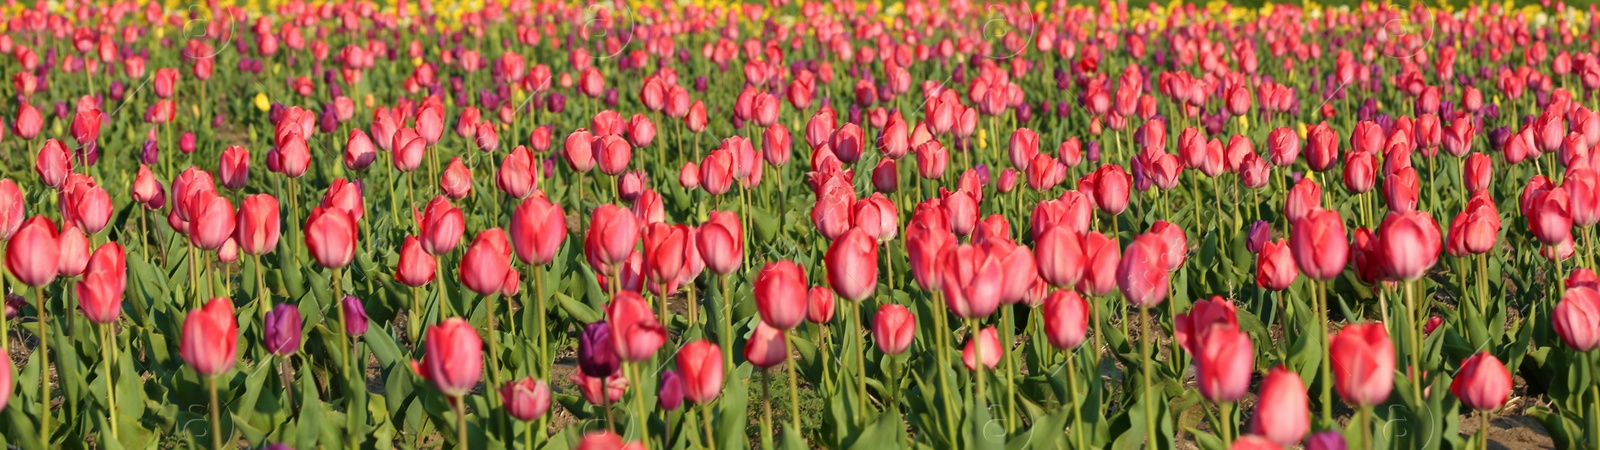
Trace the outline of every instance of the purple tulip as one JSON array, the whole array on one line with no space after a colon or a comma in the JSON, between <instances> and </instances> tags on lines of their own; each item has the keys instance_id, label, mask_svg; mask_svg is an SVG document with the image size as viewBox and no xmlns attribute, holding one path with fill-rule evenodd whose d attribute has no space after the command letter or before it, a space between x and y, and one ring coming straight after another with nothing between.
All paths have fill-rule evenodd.
<instances>
[{"instance_id":1,"label":"purple tulip","mask_svg":"<svg viewBox=\"0 0 1600 450\"><path fill-rule=\"evenodd\" d=\"M347 296L343 298L342 306L346 315L345 320L344 331L351 336L359 336L363 335L368 331L369 323L368 317L360 300L353 296Z\"/></svg>"},{"instance_id":2,"label":"purple tulip","mask_svg":"<svg viewBox=\"0 0 1600 450\"><path fill-rule=\"evenodd\" d=\"M618 370L620 361L613 344L608 323L604 320L588 324L580 337L578 349L578 360L581 371L588 376L598 378L608 377Z\"/></svg>"},{"instance_id":3,"label":"purple tulip","mask_svg":"<svg viewBox=\"0 0 1600 450\"><path fill-rule=\"evenodd\" d=\"M263 324L264 338L264 345L269 352L275 355L284 356L297 352L301 344L302 319L296 306L289 304L280 304L267 314Z\"/></svg>"},{"instance_id":4,"label":"purple tulip","mask_svg":"<svg viewBox=\"0 0 1600 450\"><path fill-rule=\"evenodd\" d=\"M683 399L683 387L681 378L675 370L668 369L661 373L658 389L658 408L669 411L675 410L681 406Z\"/></svg>"}]
</instances>

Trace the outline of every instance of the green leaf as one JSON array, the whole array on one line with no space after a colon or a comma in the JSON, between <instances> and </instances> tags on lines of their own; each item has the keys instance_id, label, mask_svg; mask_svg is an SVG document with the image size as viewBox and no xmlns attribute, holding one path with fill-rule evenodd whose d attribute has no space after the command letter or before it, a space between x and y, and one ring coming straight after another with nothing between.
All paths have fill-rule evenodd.
<instances>
[{"instance_id":1,"label":"green leaf","mask_svg":"<svg viewBox=\"0 0 1600 450\"><path fill-rule=\"evenodd\" d=\"M745 429L749 419L747 411L749 384L753 365L744 364L733 370L731 376L726 382L718 403L715 428L716 438L715 442L719 449L743 449L748 447L747 435Z\"/></svg>"}]
</instances>

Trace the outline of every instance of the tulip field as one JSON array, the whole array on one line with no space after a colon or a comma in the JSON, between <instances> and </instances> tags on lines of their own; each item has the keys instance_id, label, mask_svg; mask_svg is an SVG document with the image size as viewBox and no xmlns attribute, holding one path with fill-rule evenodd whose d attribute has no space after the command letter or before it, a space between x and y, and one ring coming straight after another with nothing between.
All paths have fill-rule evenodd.
<instances>
[{"instance_id":1,"label":"tulip field","mask_svg":"<svg viewBox=\"0 0 1600 450\"><path fill-rule=\"evenodd\" d=\"M1592 2L1300 2L1243 7L1219 2L741 1L368 0L8 1L0 11L0 284L5 313L0 332L0 445L21 449L994 449L1600 449L1600 7Z\"/></svg>"}]
</instances>

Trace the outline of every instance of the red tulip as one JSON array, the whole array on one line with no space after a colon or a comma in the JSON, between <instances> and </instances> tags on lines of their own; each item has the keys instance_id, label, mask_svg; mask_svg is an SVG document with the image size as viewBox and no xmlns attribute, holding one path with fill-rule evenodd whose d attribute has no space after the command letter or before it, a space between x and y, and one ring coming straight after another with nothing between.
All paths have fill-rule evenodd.
<instances>
[{"instance_id":1,"label":"red tulip","mask_svg":"<svg viewBox=\"0 0 1600 450\"><path fill-rule=\"evenodd\" d=\"M710 152L700 165L699 185L708 193L712 195L720 195L727 192L731 188L734 181L734 155L726 149L718 148Z\"/></svg>"},{"instance_id":2,"label":"red tulip","mask_svg":"<svg viewBox=\"0 0 1600 450\"><path fill-rule=\"evenodd\" d=\"M1513 386L1513 381L1510 373L1505 364L1488 352L1480 352L1463 361L1450 386L1450 391L1467 407L1482 411L1495 410L1506 404Z\"/></svg>"},{"instance_id":3,"label":"red tulip","mask_svg":"<svg viewBox=\"0 0 1600 450\"><path fill-rule=\"evenodd\" d=\"M470 393L480 379L484 363L483 358L482 341L477 332L468 322L459 317L452 317L428 328L424 342L425 354L421 362L413 362L413 369L447 396L459 399Z\"/></svg>"},{"instance_id":4,"label":"red tulip","mask_svg":"<svg viewBox=\"0 0 1600 450\"><path fill-rule=\"evenodd\" d=\"M1059 350L1072 350L1082 344L1086 338L1091 311L1089 303L1076 292L1069 290L1058 290L1053 292L1045 299L1041 309L1043 329L1050 344Z\"/></svg>"},{"instance_id":5,"label":"red tulip","mask_svg":"<svg viewBox=\"0 0 1600 450\"><path fill-rule=\"evenodd\" d=\"M274 159L278 167L277 171L291 178L300 178L308 169L312 158L305 137L299 132L291 131L277 141L276 158L272 158L272 154L267 155L269 159ZM402 151L396 151L396 163L399 168ZM420 163L421 151L417 150L416 160ZM397 141L402 138L403 133L396 136Z\"/></svg>"},{"instance_id":6,"label":"red tulip","mask_svg":"<svg viewBox=\"0 0 1600 450\"><path fill-rule=\"evenodd\" d=\"M191 198L189 207L190 215L190 222L188 236L191 243L204 250L218 250L226 240L233 236L238 220L237 214L232 205L227 199L213 192L206 191Z\"/></svg>"},{"instance_id":7,"label":"red tulip","mask_svg":"<svg viewBox=\"0 0 1600 450\"><path fill-rule=\"evenodd\" d=\"M863 229L867 234L879 242L886 242L894 239L898 233L898 207L890 200L881 193L875 193L870 196L855 203L853 217L855 227Z\"/></svg>"},{"instance_id":8,"label":"red tulip","mask_svg":"<svg viewBox=\"0 0 1600 450\"><path fill-rule=\"evenodd\" d=\"M249 255L261 255L270 252L275 248L280 237L280 211L279 202L269 194L254 194L246 197L242 202L238 211L234 237L241 250Z\"/></svg>"},{"instance_id":9,"label":"red tulip","mask_svg":"<svg viewBox=\"0 0 1600 450\"><path fill-rule=\"evenodd\" d=\"M64 227L57 239L59 258L57 268L57 276L65 278L76 277L82 275L86 269L90 257L91 245L86 235L72 224L68 223Z\"/></svg>"},{"instance_id":10,"label":"red tulip","mask_svg":"<svg viewBox=\"0 0 1600 450\"><path fill-rule=\"evenodd\" d=\"M441 255L450 252L458 245L465 230L465 221L463 213L457 208L444 196L437 196L427 204L422 214L418 219L419 229L419 236L424 250L434 255Z\"/></svg>"},{"instance_id":11,"label":"red tulip","mask_svg":"<svg viewBox=\"0 0 1600 450\"><path fill-rule=\"evenodd\" d=\"M1454 255L1477 254L1486 253L1494 247L1501 227L1501 221L1493 201L1488 196L1487 191L1475 191L1464 210L1454 218L1450 226L1447 247Z\"/></svg>"},{"instance_id":12,"label":"red tulip","mask_svg":"<svg viewBox=\"0 0 1600 450\"><path fill-rule=\"evenodd\" d=\"M422 249L420 242L415 236L407 236L399 249L399 259L395 272L395 279L402 284L414 287L423 286L433 281L436 275L437 263L433 255L429 254Z\"/></svg>"},{"instance_id":13,"label":"red tulip","mask_svg":"<svg viewBox=\"0 0 1600 450\"><path fill-rule=\"evenodd\" d=\"M1383 193L1387 204L1390 211L1398 213L1407 213L1415 210L1420 196L1420 182L1416 170L1410 167L1404 167L1385 177Z\"/></svg>"},{"instance_id":14,"label":"red tulip","mask_svg":"<svg viewBox=\"0 0 1600 450\"><path fill-rule=\"evenodd\" d=\"M1151 227L1149 233L1158 236L1165 247L1166 268L1169 272L1174 271L1181 267L1186 258L1188 249L1186 237L1182 228L1164 220L1158 220Z\"/></svg>"},{"instance_id":15,"label":"red tulip","mask_svg":"<svg viewBox=\"0 0 1600 450\"><path fill-rule=\"evenodd\" d=\"M948 165L949 159L949 152L938 140L930 140L914 147L918 173L923 179L936 179L942 177Z\"/></svg>"},{"instance_id":16,"label":"red tulip","mask_svg":"<svg viewBox=\"0 0 1600 450\"><path fill-rule=\"evenodd\" d=\"M24 140L31 141L39 134L44 124L43 117L39 110L30 104L25 102L20 105L13 125L13 129L17 136Z\"/></svg>"},{"instance_id":17,"label":"red tulip","mask_svg":"<svg viewBox=\"0 0 1600 450\"><path fill-rule=\"evenodd\" d=\"M643 249L645 272L650 282L650 289L660 295L665 295L675 292L681 283L691 279L698 273L692 266L698 258L698 250L694 241L694 229L686 225L667 225L659 222L647 225L643 237Z\"/></svg>"},{"instance_id":18,"label":"red tulip","mask_svg":"<svg viewBox=\"0 0 1600 450\"><path fill-rule=\"evenodd\" d=\"M1286 167L1291 165L1297 160L1301 147L1300 139L1293 129L1284 127L1273 130L1268 137L1268 148L1273 166Z\"/></svg>"},{"instance_id":19,"label":"red tulip","mask_svg":"<svg viewBox=\"0 0 1600 450\"><path fill-rule=\"evenodd\" d=\"M758 322L755 329L745 344L744 353L745 358L754 366L763 369L767 369L783 362L787 359L786 340L785 335L782 330L772 327L763 321Z\"/></svg>"},{"instance_id":20,"label":"red tulip","mask_svg":"<svg viewBox=\"0 0 1600 450\"><path fill-rule=\"evenodd\" d=\"M738 217L733 212L713 211L706 222L700 226L695 240L699 250L700 256L711 271L720 275L726 275L738 269L742 262L744 246L742 226Z\"/></svg>"},{"instance_id":21,"label":"red tulip","mask_svg":"<svg viewBox=\"0 0 1600 450\"><path fill-rule=\"evenodd\" d=\"M70 222L83 229L85 233L96 234L105 228L113 213L110 195L91 176L74 174L69 176L59 195L61 209L64 222Z\"/></svg>"},{"instance_id":22,"label":"red tulip","mask_svg":"<svg viewBox=\"0 0 1600 450\"><path fill-rule=\"evenodd\" d=\"M1174 322L1174 338L1184 350L1194 355L1203 351L1199 346L1205 335L1215 329L1238 329L1237 309L1233 302L1217 295L1209 299L1196 302L1189 312L1178 314Z\"/></svg>"},{"instance_id":23,"label":"red tulip","mask_svg":"<svg viewBox=\"0 0 1600 450\"><path fill-rule=\"evenodd\" d=\"M154 201L165 196L165 190L161 183L156 179L147 165L141 164L130 192L131 198L136 202L143 204L150 210L149 205ZM1 184L10 180L0 180ZM0 195L0 203L4 197ZM19 217L16 223L21 223ZM13 182L12 189L16 188ZM0 210L5 209L0 206Z\"/></svg>"},{"instance_id":24,"label":"red tulip","mask_svg":"<svg viewBox=\"0 0 1600 450\"><path fill-rule=\"evenodd\" d=\"M471 193L473 183L471 171L463 164L462 160L459 156L451 159L444 170L439 182L440 190L449 198L458 200L464 198Z\"/></svg>"},{"instance_id":25,"label":"red tulip","mask_svg":"<svg viewBox=\"0 0 1600 450\"><path fill-rule=\"evenodd\" d=\"M242 146L230 146L223 151L219 165L218 172L222 185L228 189L237 190L243 188L247 181L250 158L250 152Z\"/></svg>"},{"instance_id":26,"label":"red tulip","mask_svg":"<svg viewBox=\"0 0 1600 450\"><path fill-rule=\"evenodd\" d=\"M550 202L541 194L526 198L513 212L509 230L510 238L517 255L524 263L536 265L548 264L553 260L567 234L566 215L558 204Z\"/></svg>"},{"instance_id":27,"label":"red tulip","mask_svg":"<svg viewBox=\"0 0 1600 450\"><path fill-rule=\"evenodd\" d=\"M626 140L619 136L613 135L599 137L592 143L594 155L597 163L602 173L614 176L618 175L625 171L632 157L632 148Z\"/></svg>"},{"instance_id":28,"label":"red tulip","mask_svg":"<svg viewBox=\"0 0 1600 450\"><path fill-rule=\"evenodd\" d=\"M837 239L852 228L852 216L856 201L854 193L848 185L842 182L836 182L824 186L818 196L810 215L814 225L823 237L830 240ZM877 224L871 224L874 226L871 231L881 232L885 231Z\"/></svg>"},{"instance_id":29,"label":"red tulip","mask_svg":"<svg viewBox=\"0 0 1600 450\"><path fill-rule=\"evenodd\" d=\"M960 245L945 252L943 259L939 264L947 307L959 317L971 319L985 317L993 313L999 306L1005 286L1005 268L997 257L981 248L969 245Z\"/></svg>"},{"instance_id":30,"label":"red tulip","mask_svg":"<svg viewBox=\"0 0 1600 450\"><path fill-rule=\"evenodd\" d=\"M994 369L1002 358L1005 349L999 341L995 327L985 327L969 340L962 353L963 364L970 370L977 370L977 363L979 355L984 366L990 370ZM980 355L974 352L982 352Z\"/></svg>"},{"instance_id":31,"label":"red tulip","mask_svg":"<svg viewBox=\"0 0 1600 450\"><path fill-rule=\"evenodd\" d=\"M1296 223L1312 211L1320 208L1322 194L1321 187L1310 177L1304 177L1292 187L1287 194L1284 211L1285 216L1291 224Z\"/></svg>"},{"instance_id":32,"label":"red tulip","mask_svg":"<svg viewBox=\"0 0 1600 450\"><path fill-rule=\"evenodd\" d=\"M1087 261L1080 237L1064 226L1058 224L1048 226L1042 235L1037 238L1037 245L1034 251L1035 265L1041 278L1057 287L1070 287L1076 285L1084 276Z\"/></svg>"},{"instance_id":33,"label":"red tulip","mask_svg":"<svg viewBox=\"0 0 1600 450\"><path fill-rule=\"evenodd\" d=\"M93 143L98 140L101 128L105 118L104 114L98 109L90 109L86 110L79 110L74 117L71 124L71 130L73 138L77 141L80 147Z\"/></svg>"},{"instance_id":34,"label":"red tulip","mask_svg":"<svg viewBox=\"0 0 1600 450\"><path fill-rule=\"evenodd\" d=\"M697 340L684 345L677 353L675 359L677 371L683 379L684 399L704 406L715 400L722 389L724 377L723 361L721 351L717 344L702 340Z\"/></svg>"},{"instance_id":35,"label":"red tulip","mask_svg":"<svg viewBox=\"0 0 1600 450\"><path fill-rule=\"evenodd\" d=\"M352 220L360 222L365 212L360 184L350 182L343 178L335 178L330 185L320 204L323 208L336 208L344 211L351 216Z\"/></svg>"},{"instance_id":36,"label":"red tulip","mask_svg":"<svg viewBox=\"0 0 1600 450\"><path fill-rule=\"evenodd\" d=\"M1324 123L1311 127L1308 131L1308 149L1307 160L1308 164L1313 171L1320 172L1328 170L1337 162L1338 154L1338 137L1336 132L1324 122ZM1381 139L1381 130L1378 135Z\"/></svg>"},{"instance_id":37,"label":"red tulip","mask_svg":"<svg viewBox=\"0 0 1600 450\"><path fill-rule=\"evenodd\" d=\"M496 185L501 191L514 198L525 198L535 192L538 186L538 181L534 174L539 163L532 153L528 151L526 147L519 145L504 157L496 173Z\"/></svg>"},{"instance_id":38,"label":"red tulip","mask_svg":"<svg viewBox=\"0 0 1600 450\"><path fill-rule=\"evenodd\" d=\"M530 376L507 384L501 387L500 393L505 402L504 406L507 414L520 421L529 422L540 419L548 412L551 402L551 391L548 383Z\"/></svg>"},{"instance_id":39,"label":"red tulip","mask_svg":"<svg viewBox=\"0 0 1600 450\"><path fill-rule=\"evenodd\" d=\"M237 360L238 325L234 317L234 307L227 298L214 298L207 302L202 308L190 311L184 321L180 349L180 354L184 361L200 375L210 377L221 375L230 371Z\"/></svg>"},{"instance_id":40,"label":"red tulip","mask_svg":"<svg viewBox=\"0 0 1600 450\"><path fill-rule=\"evenodd\" d=\"M807 279L801 266L791 261L784 260L765 265L758 274L754 282L754 293L757 309L762 321L781 330L789 330L800 324L805 318L807 311L808 294Z\"/></svg>"},{"instance_id":41,"label":"red tulip","mask_svg":"<svg viewBox=\"0 0 1600 450\"><path fill-rule=\"evenodd\" d=\"M1426 213L1421 211L1409 213L1391 213L1384 221L1377 231L1380 252L1386 264L1389 275L1399 280L1410 281L1420 278L1436 263L1442 244L1438 224Z\"/></svg>"},{"instance_id":42,"label":"red tulip","mask_svg":"<svg viewBox=\"0 0 1600 450\"><path fill-rule=\"evenodd\" d=\"M708 124L708 116L703 102L699 100L695 100L684 117L685 125L693 132L698 133L704 131Z\"/></svg>"},{"instance_id":43,"label":"red tulip","mask_svg":"<svg viewBox=\"0 0 1600 450\"><path fill-rule=\"evenodd\" d=\"M316 261L324 267L336 269L346 266L353 260L357 235L357 225L355 220L342 209L319 207L313 209L307 220L305 227L305 244Z\"/></svg>"},{"instance_id":44,"label":"red tulip","mask_svg":"<svg viewBox=\"0 0 1600 450\"><path fill-rule=\"evenodd\" d=\"M87 273L82 280L75 284L75 293L79 300L79 307L87 319L96 324L109 324L117 321L121 313L123 295L126 287L126 258L123 248L114 242L109 242L94 251L88 262Z\"/></svg>"},{"instance_id":45,"label":"red tulip","mask_svg":"<svg viewBox=\"0 0 1600 450\"><path fill-rule=\"evenodd\" d=\"M564 142L563 150L561 154L570 168L578 172L585 173L594 168L596 164L596 159L594 142L597 138L586 128L578 128L568 135Z\"/></svg>"},{"instance_id":46,"label":"red tulip","mask_svg":"<svg viewBox=\"0 0 1600 450\"><path fill-rule=\"evenodd\" d=\"M893 304L886 304L881 306L878 312L874 315L872 331L874 341L880 351L888 355L897 355L907 350L913 340L917 324L916 317L904 306Z\"/></svg>"},{"instance_id":47,"label":"red tulip","mask_svg":"<svg viewBox=\"0 0 1600 450\"><path fill-rule=\"evenodd\" d=\"M1329 347L1335 387L1341 398L1355 406L1373 406L1381 403L1388 398L1394 384L1395 360L1394 349L1383 323L1349 324L1331 339Z\"/></svg>"},{"instance_id":48,"label":"red tulip","mask_svg":"<svg viewBox=\"0 0 1600 450\"><path fill-rule=\"evenodd\" d=\"M994 233L1002 238L990 238L979 241L983 251L992 255L1000 265L1002 274L1000 300L1004 304L1014 304L1022 300L1027 296L1027 292L1039 279L1037 270L1034 264L1033 252L1024 246L1014 244L1003 238L1011 234L1007 228ZM1003 216L996 215L990 217L1002 219L998 221L986 221L986 223L998 223L1004 226Z\"/></svg>"},{"instance_id":49,"label":"red tulip","mask_svg":"<svg viewBox=\"0 0 1600 450\"><path fill-rule=\"evenodd\" d=\"M1580 352L1587 352L1600 346L1600 292L1591 287L1579 286L1568 288L1554 310L1552 316L1553 327L1561 339L1570 347Z\"/></svg>"},{"instance_id":50,"label":"red tulip","mask_svg":"<svg viewBox=\"0 0 1600 450\"><path fill-rule=\"evenodd\" d=\"M1377 176L1377 168L1374 154L1365 152L1351 152L1344 166L1343 177L1343 183L1350 192L1359 194L1367 192L1375 187ZM1386 179L1386 189L1389 184Z\"/></svg>"},{"instance_id":51,"label":"red tulip","mask_svg":"<svg viewBox=\"0 0 1600 450\"><path fill-rule=\"evenodd\" d=\"M1384 143L1385 133L1381 127L1376 122L1370 121L1362 121L1357 123L1352 132L1350 139L1350 144L1352 148L1352 152L1360 152L1375 153L1381 151Z\"/></svg>"},{"instance_id":52,"label":"red tulip","mask_svg":"<svg viewBox=\"0 0 1600 450\"><path fill-rule=\"evenodd\" d=\"M1587 227L1600 222L1600 176L1592 169L1585 166L1568 170L1562 182L1562 189L1566 190L1569 198L1569 211L1573 225L1577 227Z\"/></svg>"},{"instance_id":53,"label":"red tulip","mask_svg":"<svg viewBox=\"0 0 1600 450\"><path fill-rule=\"evenodd\" d=\"M25 221L11 238L6 248L5 266L19 282L36 288L47 285L57 277L61 257L55 224L43 216L36 216Z\"/></svg>"},{"instance_id":54,"label":"red tulip","mask_svg":"<svg viewBox=\"0 0 1600 450\"><path fill-rule=\"evenodd\" d=\"M1299 271L1287 242L1280 240L1261 243L1257 251L1257 285L1267 289L1277 291L1285 289L1292 284L1299 275Z\"/></svg>"},{"instance_id":55,"label":"red tulip","mask_svg":"<svg viewBox=\"0 0 1600 450\"><path fill-rule=\"evenodd\" d=\"M1013 167L1020 171L1027 171L1035 156L1039 154L1039 135L1029 128L1019 128L1011 134L1009 142L1009 156Z\"/></svg>"},{"instance_id":56,"label":"red tulip","mask_svg":"<svg viewBox=\"0 0 1600 450\"><path fill-rule=\"evenodd\" d=\"M859 228L853 228L831 244L825 256L825 264L829 285L843 298L854 301L861 301L871 296L876 287L878 275L878 249L876 241Z\"/></svg>"},{"instance_id":57,"label":"red tulip","mask_svg":"<svg viewBox=\"0 0 1600 450\"><path fill-rule=\"evenodd\" d=\"M1343 271L1349 255L1349 247L1342 219L1336 210L1312 210L1303 219L1293 222L1289 242L1291 252L1299 269L1309 277L1316 280L1331 280Z\"/></svg>"},{"instance_id":58,"label":"red tulip","mask_svg":"<svg viewBox=\"0 0 1600 450\"><path fill-rule=\"evenodd\" d=\"M425 156L427 143L416 131L410 128L403 128L394 133L391 146L394 167L403 172L411 172L420 167Z\"/></svg>"},{"instance_id":59,"label":"red tulip","mask_svg":"<svg viewBox=\"0 0 1600 450\"><path fill-rule=\"evenodd\" d=\"M1131 178L1120 166L1107 164L1095 172L1093 195L1095 205L1100 209L1112 215L1118 215L1127 208Z\"/></svg>"},{"instance_id":60,"label":"red tulip","mask_svg":"<svg viewBox=\"0 0 1600 450\"><path fill-rule=\"evenodd\" d=\"M460 282L465 286L481 295L487 296L501 291L506 280L516 273L510 269L510 245L504 232L497 227L479 232L462 258L459 269Z\"/></svg>"},{"instance_id":61,"label":"red tulip","mask_svg":"<svg viewBox=\"0 0 1600 450\"><path fill-rule=\"evenodd\" d=\"M1167 297L1169 281L1166 244L1159 235L1148 233L1137 236L1129 245L1117 269L1117 285L1131 306L1146 308L1160 304Z\"/></svg>"},{"instance_id":62,"label":"red tulip","mask_svg":"<svg viewBox=\"0 0 1600 450\"><path fill-rule=\"evenodd\" d=\"M443 107L436 103L432 103L424 102L424 106L418 110L416 117L416 130L419 136L426 140L428 145L437 144L442 136L444 129L444 116Z\"/></svg>"},{"instance_id":63,"label":"red tulip","mask_svg":"<svg viewBox=\"0 0 1600 450\"><path fill-rule=\"evenodd\" d=\"M649 359L666 340L666 330L658 321L649 303L636 293L631 291L622 291L617 293L607 305L605 313L607 321L610 325L610 336L613 340L613 345L618 357L627 362L641 362Z\"/></svg>"},{"instance_id":64,"label":"red tulip","mask_svg":"<svg viewBox=\"0 0 1600 450\"><path fill-rule=\"evenodd\" d=\"M1195 354L1199 389L1203 397L1213 402L1222 403L1237 402L1247 394L1250 384L1254 356L1252 343L1248 335L1236 328L1216 327L1200 335L1200 339L1196 346L1199 351Z\"/></svg>"},{"instance_id":65,"label":"red tulip","mask_svg":"<svg viewBox=\"0 0 1600 450\"><path fill-rule=\"evenodd\" d=\"M44 184L52 188L60 188L72 170L71 153L65 146L55 139L48 139L38 153L35 163L34 169Z\"/></svg>"},{"instance_id":66,"label":"red tulip","mask_svg":"<svg viewBox=\"0 0 1600 450\"><path fill-rule=\"evenodd\" d=\"M1091 232L1082 236L1084 253L1087 263L1084 267L1084 277L1078 284L1079 291L1083 292L1092 296L1102 296L1110 293L1118 288L1118 275L1121 258L1120 249L1116 240L1096 232Z\"/></svg>"},{"instance_id":67,"label":"red tulip","mask_svg":"<svg viewBox=\"0 0 1600 450\"><path fill-rule=\"evenodd\" d=\"M605 264L617 264L622 262L633 252L639 236L638 222L630 211L614 205L606 204L595 209L585 241L585 253L591 254Z\"/></svg>"},{"instance_id":68,"label":"red tulip","mask_svg":"<svg viewBox=\"0 0 1600 450\"><path fill-rule=\"evenodd\" d=\"M1291 446L1301 441L1310 429L1310 417L1306 387L1298 375L1280 366L1272 369L1262 380L1259 388L1257 405L1251 425L1250 432L1283 446Z\"/></svg>"}]
</instances>

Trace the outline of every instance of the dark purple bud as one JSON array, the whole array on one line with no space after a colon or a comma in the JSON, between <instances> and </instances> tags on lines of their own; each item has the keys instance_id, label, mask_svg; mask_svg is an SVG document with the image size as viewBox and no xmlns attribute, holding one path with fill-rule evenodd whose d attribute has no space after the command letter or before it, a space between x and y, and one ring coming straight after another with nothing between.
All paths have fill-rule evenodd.
<instances>
[{"instance_id":1,"label":"dark purple bud","mask_svg":"<svg viewBox=\"0 0 1600 450\"><path fill-rule=\"evenodd\" d=\"M681 378L675 370L669 369L661 373L657 394L658 398L658 408L664 410L670 411L675 410L682 405L683 397L683 388Z\"/></svg>"},{"instance_id":2,"label":"dark purple bud","mask_svg":"<svg viewBox=\"0 0 1600 450\"><path fill-rule=\"evenodd\" d=\"M156 142L152 140L148 140L144 142L141 154L141 162L148 165L153 165L157 163L159 159L159 149Z\"/></svg>"},{"instance_id":3,"label":"dark purple bud","mask_svg":"<svg viewBox=\"0 0 1600 450\"><path fill-rule=\"evenodd\" d=\"M26 303L26 299L22 296L18 294L13 293L5 295L4 304L4 308L5 320L11 320L19 316Z\"/></svg>"},{"instance_id":4,"label":"dark purple bud","mask_svg":"<svg viewBox=\"0 0 1600 450\"><path fill-rule=\"evenodd\" d=\"M606 91L604 95L604 103L609 107L617 107L619 100L619 94L616 88L611 88Z\"/></svg>"},{"instance_id":5,"label":"dark purple bud","mask_svg":"<svg viewBox=\"0 0 1600 450\"><path fill-rule=\"evenodd\" d=\"M1094 162L1099 162L1101 159L1101 145L1099 141L1088 141L1086 153L1088 160Z\"/></svg>"},{"instance_id":6,"label":"dark purple bud","mask_svg":"<svg viewBox=\"0 0 1600 450\"><path fill-rule=\"evenodd\" d=\"M616 372L620 364L619 358L615 351L608 323L602 320L588 324L580 336L578 348L578 361L581 371L586 375L591 377L602 378L608 377Z\"/></svg>"},{"instance_id":7,"label":"dark purple bud","mask_svg":"<svg viewBox=\"0 0 1600 450\"><path fill-rule=\"evenodd\" d=\"M698 92L705 92L707 88L708 82L707 78L704 76L700 76L695 79L694 84L694 90Z\"/></svg>"},{"instance_id":8,"label":"dark purple bud","mask_svg":"<svg viewBox=\"0 0 1600 450\"><path fill-rule=\"evenodd\" d=\"M332 108L325 108L319 118L318 123L319 132L324 133L331 133L337 129L338 123L337 117Z\"/></svg>"},{"instance_id":9,"label":"dark purple bud","mask_svg":"<svg viewBox=\"0 0 1600 450\"><path fill-rule=\"evenodd\" d=\"M344 330L348 336L359 336L363 335L367 332L369 324L369 319L360 300L353 296L345 296L342 302L342 306L345 316Z\"/></svg>"},{"instance_id":10,"label":"dark purple bud","mask_svg":"<svg viewBox=\"0 0 1600 450\"><path fill-rule=\"evenodd\" d=\"M292 354L298 351L301 345L302 319L298 309L295 305L285 303L278 305L265 316L263 328L264 345L269 353L279 356L284 356Z\"/></svg>"},{"instance_id":11,"label":"dark purple bud","mask_svg":"<svg viewBox=\"0 0 1600 450\"><path fill-rule=\"evenodd\" d=\"M564 111L566 104L566 99L564 95L560 93L552 93L548 102L548 110L553 113L561 113Z\"/></svg>"}]
</instances>

